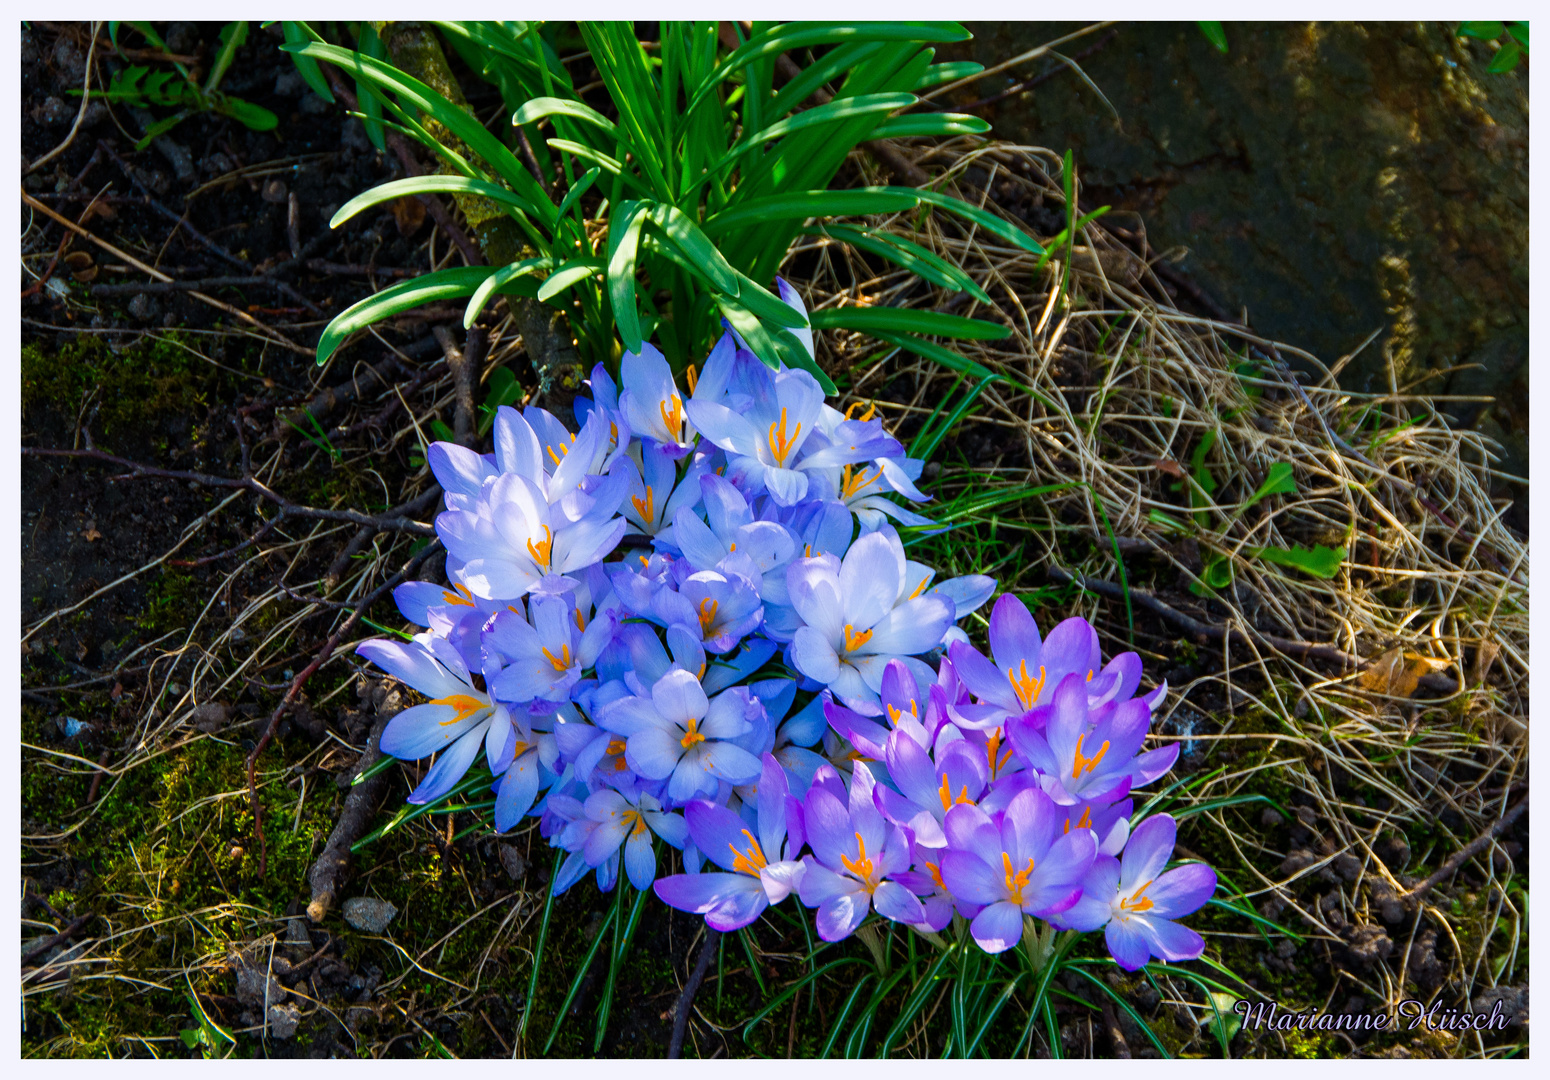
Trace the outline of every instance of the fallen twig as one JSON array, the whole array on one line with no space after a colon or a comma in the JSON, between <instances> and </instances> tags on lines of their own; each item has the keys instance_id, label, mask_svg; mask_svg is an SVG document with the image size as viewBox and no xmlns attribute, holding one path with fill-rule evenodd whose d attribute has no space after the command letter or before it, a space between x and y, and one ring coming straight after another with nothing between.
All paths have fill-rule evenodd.
<instances>
[{"instance_id":1,"label":"fallen twig","mask_svg":"<svg viewBox=\"0 0 1550 1080\"><path fill-rule=\"evenodd\" d=\"M1414 907L1424 895L1439 883L1456 872L1463 863L1483 851L1499 836L1512 826L1527 809L1530 795L1526 794L1485 832L1453 855L1436 871L1420 882L1403 895L1402 899L1407 906Z\"/></svg>"},{"instance_id":2,"label":"fallen twig","mask_svg":"<svg viewBox=\"0 0 1550 1080\"><path fill-rule=\"evenodd\" d=\"M1202 622L1170 606L1149 592L1132 587L1128 591L1130 601L1155 613L1197 637L1213 640L1227 639L1242 644L1258 643L1269 646L1286 655L1307 660L1317 660L1338 666L1343 672L1363 669L1369 662L1363 658L1331 646L1285 638L1252 629L1246 631ZM1075 581L1083 588L1111 599L1124 601L1127 591L1115 583L1072 573L1058 566L1050 566L1046 572L1053 580L1063 583ZM1419 678L1418 686L1439 693L1455 693L1458 689L1457 681L1442 673L1430 673Z\"/></svg>"},{"instance_id":3,"label":"fallen twig","mask_svg":"<svg viewBox=\"0 0 1550 1080\"><path fill-rule=\"evenodd\" d=\"M96 917L94 913L88 913L76 918L63 930L40 943L21 956L20 966L24 968L56 946L70 939Z\"/></svg>"},{"instance_id":4,"label":"fallen twig","mask_svg":"<svg viewBox=\"0 0 1550 1080\"><path fill-rule=\"evenodd\" d=\"M722 933L706 925L705 930L705 941L695 967L674 1008L674 1024L667 1054L668 1059L680 1059L690 1011L696 994L721 943Z\"/></svg>"},{"instance_id":5,"label":"fallen twig","mask_svg":"<svg viewBox=\"0 0 1550 1080\"><path fill-rule=\"evenodd\" d=\"M23 177L31 174L64 152L75 140L87 111L90 100L90 89L97 39L97 33L102 23L94 21L91 32L91 39L86 60L81 102L75 120L65 138L60 144L25 168L22 173Z\"/></svg>"},{"instance_id":6,"label":"fallen twig","mask_svg":"<svg viewBox=\"0 0 1550 1080\"><path fill-rule=\"evenodd\" d=\"M313 923L321 923L334 904L340 876L349 864L352 846L366 830L376 812L381 791L387 779L386 774L379 773L351 787L324 849L309 871L308 879L312 894L306 913ZM380 737L387 724L396 713L384 710L374 721L365 750L352 771L358 775L373 766L382 757L379 746Z\"/></svg>"}]
</instances>

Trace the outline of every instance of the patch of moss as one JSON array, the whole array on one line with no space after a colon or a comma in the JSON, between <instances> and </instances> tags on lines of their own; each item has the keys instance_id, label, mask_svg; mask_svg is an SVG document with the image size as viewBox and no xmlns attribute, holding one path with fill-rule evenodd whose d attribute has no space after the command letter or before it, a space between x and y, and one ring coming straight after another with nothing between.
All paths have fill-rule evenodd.
<instances>
[{"instance_id":1,"label":"patch of moss","mask_svg":"<svg viewBox=\"0 0 1550 1080\"><path fill-rule=\"evenodd\" d=\"M52 408L72 419L90 396L91 406L98 411L94 431L105 436L119 435L144 427L160 415L177 412L190 415L205 405L211 369L179 343L174 331L163 337L144 337L119 351L112 350L99 335L76 335L50 354L37 344L24 344L22 351L22 405L24 412L39 406Z\"/></svg>"}]
</instances>

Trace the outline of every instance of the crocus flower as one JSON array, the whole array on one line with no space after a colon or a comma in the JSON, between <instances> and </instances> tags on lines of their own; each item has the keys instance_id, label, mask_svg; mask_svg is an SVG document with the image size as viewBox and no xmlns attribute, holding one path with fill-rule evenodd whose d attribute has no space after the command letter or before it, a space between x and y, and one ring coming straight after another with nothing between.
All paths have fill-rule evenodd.
<instances>
[{"instance_id":1,"label":"crocus flower","mask_svg":"<svg viewBox=\"0 0 1550 1080\"><path fill-rule=\"evenodd\" d=\"M857 712L876 714L881 711L877 696L887 662L927 651L937 646L954 617L951 602L930 595L899 601L905 561L897 536L881 530L856 540L841 561L829 556L794 561L787 573L792 605L805 624L794 634L789 654L796 671L830 688L834 695ZM921 665L927 679L931 671Z\"/></svg>"},{"instance_id":2,"label":"crocus flower","mask_svg":"<svg viewBox=\"0 0 1550 1080\"><path fill-rule=\"evenodd\" d=\"M531 625L514 610L503 610L492 617L483 635L488 667L499 670L488 683L493 694L502 701L520 703L535 701L563 704L583 669L591 667L614 631L609 617L594 618L589 626L571 597L541 596L530 603Z\"/></svg>"},{"instance_id":3,"label":"crocus flower","mask_svg":"<svg viewBox=\"0 0 1550 1080\"><path fill-rule=\"evenodd\" d=\"M986 952L1000 953L1021 941L1024 914L1046 919L1074 905L1082 894L1081 882L1096 855L1096 844L1089 830L1073 830L1062 835L1060 817L1053 802L1041 791L1030 789L1017 795L996 819L971 805L954 806L944 824L950 847L941 855L940 868L945 886L954 895L984 906L971 922L971 934Z\"/></svg>"},{"instance_id":4,"label":"crocus flower","mask_svg":"<svg viewBox=\"0 0 1550 1080\"><path fill-rule=\"evenodd\" d=\"M649 791L631 788L602 788L592 793L583 804L588 818L598 823L588 836L582 850L588 865L598 866L623 849L623 865L631 884L640 891L650 887L656 876L656 859L651 839L653 832L674 847L681 849L689 836L682 816L664 811L659 801Z\"/></svg>"},{"instance_id":5,"label":"crocus flower","mask_svg":"<svg viewBox=\"0 0 1550 1080\"><path fill-rule=\"evenodd\" d=\"M698 506L701 499L700 477L712 472L720 456L718 452L694 454L689 468L681 480L678 475L677 461L663 445L648 439L639 443L640 464L628 456L622 457L614 467L627 478L629 491L620 508L634 531L669 542L673 523L679 510Z\"/></svg>"},{"instance_id":6,"label":"crocus flower","mask_svg":"<svg viewBox=\"0 0 1550 1080\"><path fill-rule=\"evenodd\" d=\"M810 787L803 811L803 826L813 853L803 858L806 871L801 879L800 896L804 904L818 909L816 922L820 937L827 941L841 940L854 932L874 905L881 917L912 924L925 922L926 914L913 892L890 877L909 868L913 857L910 838L900 827L886 821L873 802L873 778L865 765L858 762L853 770L848 807L826 787Z\"/></svg>"},{"instance_id":7,"label":"crocus flower","mask_svg":"<svg viewBox=\"0 0 1550 1080\"><path fill-rule=\"evenodd\" d=\"M1178 743L1139 755L1149 727L1150 711L1144 700L1133 699L1092 709L1081 677L1074 673L1066 675L1056 689L1052 703L1032 715L1011 721L1007 726L1008 737L1026 763L1041 774L1041 786L1058 804L1069 805L1086 800L1112 801L1122 797L1131 787L1149 782L1169 770L1179 753Z\"/></svg>"},{"instance_id":8,"label":"crocus flower","mask_svg":"<svg viewBox=\"0 0 1550 1080\"><path fill-rule=\"evenodd\" d=\"M923 747L904 730L896 730L886 739L885 756L890 776L898 788L897 792L885 787L878 787L877 798L879 809L892 820L912 829L917 845L932 848L945 847L948 841L942 827L948 814L956 805L976 805L984 795L988 781L988 772L982 756L969 744L961 740L951 742L938 752L934 762Z\"/></svg>"},{"instance_id":9,"label":"crocus flower","mask_svg":"<svg viewBox=\"0 0 1550 1080\"><path fill-rule=\"evenodd\" d=\"M469 672L457 650L446 640L425 632L408 643L375 639L361 643L355 652L432 700L404 710L390 720L379 741L380 750L402 760L418 760L440 751L440 755L407 801L417 804L431 802L445 794L464 776L483 744L492 773L507 768L513 723L507 709L473 686Z\"/></svg>"},{"instance_id":10,"label":"crocus flower","mask_svg":"<svg viewBox=\"0 0 1550 1080\"><path fill-rule=\"evenodd\" d=\"M708 926L725 933L749 925L772 903L780 903L799 883L806 869L794 857L802 847L801 807L791 798L783 769L771 755L763 756L757 799L757 836L744 820L724 807L704 800L691 801L684 810L687 829L696 849L729 873L678 874L655 882L657 896L674 909L704 915Z\"/></svg>"},{"instance_id":11,"label":"crocus flower","mask_svg":"<svg viewBox=\"0 0 1550 1080\"><path fill-rule=\"evenodd\" d=\"M695 432L687 422L683 401L673 381L671 370L663 354L650 343L643 343L640 353L625 353L621 360L622 391L618 401L633 433L655 441L672 457L681 458L693 449Z\"/></svg>"},{"instance_id":12,"label":"crocus flower","mask_svg":"<svg viewBox=\"0 0 1550 1080\"><path fill-rule=\"evenodd\" d=\"M748 714L763 707L744 687L733 687L710 701L693 673L673 669L654 684L649 697L633 696L620 699L599 710L598 724L626 737L626 757L631 769L648 780L668 779L667 797L681 805L698 794L712 795L720 779L733 784L747 782L759 774L759 760L726 740L744 733L750 725Z\"/></svg>"},{"instance_id":13,"label":"crocus flower","mask_svg":"<svg viewBox=\"0 0 1550 1080\"><path fill-rule=\"evenodd\" d=\"M1134 829L1120 860L1105 856L1098 858L1082 882L1082 900L1054 918L1058 927L1087 931L1104 927L1107 947L1120 967L1130 972L1140 969L1154 956L1171 962L1199 958L1205 943L1198 933L1172 920L1202 908L1214 891L1218 877L1210 867L1193 862L1164 872L1175 846L1177 827L1173 817L1161 813L1148 818Z\"/></svg>"}]
</instances>

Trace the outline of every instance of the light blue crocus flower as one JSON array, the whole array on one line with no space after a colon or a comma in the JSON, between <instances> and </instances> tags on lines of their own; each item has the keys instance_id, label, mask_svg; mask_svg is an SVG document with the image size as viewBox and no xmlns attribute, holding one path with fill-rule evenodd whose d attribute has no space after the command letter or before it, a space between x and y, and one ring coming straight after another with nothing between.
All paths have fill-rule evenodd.
<instances>
[{"instance_id":1,"label":"light blue crocus flower","mask_svg":"<svg viewBox=\"0 0 1550 1080\"><path fill-rule=\"evenodd\" d=\"M759 759L727 741L749 730L750 715L764 707L743 687L734 687L709 700L694 673L672 669L651 687L650 697L634 695L611 702L598 710L596 718L601 727L626 737L626 758L631 769L646 780L667 780L666 796L679 805L698 795L714 795L718 780L734 784L750 781L759 774Z\"/></svg>"},{"instance_id":2,"label":"light blue crocus flower","mask_svg":"<svg viewBox=\"0 0 1550 1080\"><path fill-rule=\"evenodd\" d=\"M1205 864L1193 863L1164 871L1175 847L1177 827L1173 817L1162 813L1145 819L1132 833L1120 860L1105 855L1097 859L1081 883L1083 894L1078 903L1052 919L1059 928L1089 931L1104 928L1107 947L1120 967L1128 971L1140 970L1153 956L1172 962L1197 959L1205 948L1200 934L1174 921L1199 909L1209 900L1217 885L1217 874Z\"/></svg>"},{"instance_id":3,"label":"light blue crocus flower","mask_svg":"<svg viewBox=\"0 0 1550 1080\"><path fill-rule=\"evenodd\" d=\"M649 791L630 784L619 787L606 787L593 792L584 803L585 815L597 824L587 837L582 852L588 864L597 867L622 850L624 869L632 885L640 891L650 887L656 876L656 858L651 839L653 832L674 848L682 849L688 838L687 827L681 815L664 811L658 799Z\"/></svg>"}]
</instances>

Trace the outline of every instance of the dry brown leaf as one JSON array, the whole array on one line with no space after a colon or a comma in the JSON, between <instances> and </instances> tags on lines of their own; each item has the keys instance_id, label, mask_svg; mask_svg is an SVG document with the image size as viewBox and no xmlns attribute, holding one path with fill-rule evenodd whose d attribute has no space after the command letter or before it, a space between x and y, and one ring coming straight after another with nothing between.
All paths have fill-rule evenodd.
<instances>
[{"instance_id":1,"label":"dry brown leaf","mask_svg":"<svg viewBox=\"0 0 1550 1080\"><path fill-rule=\"evenodd\" d=\"M1447 666L1449 661L1407 651L1397 646L1388 650L1372 661L1358 676L1358 686L1363 690L1392 697L1407 698L1413 696L1421 678Z\"/></svg>"},{"instance_id":2,"label":"dry brown leaf","mask_svg":"<svg viewBox=\"0 0 1550 1080\"><path fill-rule=\"evenodd\" d=\"M412 236L423 224L426 214L425 205L415 196L403 196L393 201L391 207L399 233L406 237Z\"/></svg>"}]
</instances>

